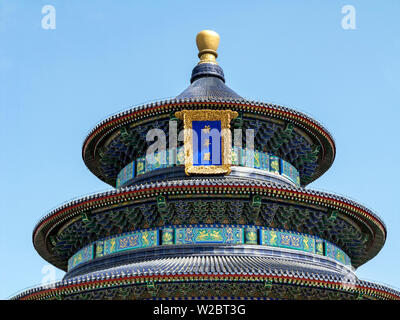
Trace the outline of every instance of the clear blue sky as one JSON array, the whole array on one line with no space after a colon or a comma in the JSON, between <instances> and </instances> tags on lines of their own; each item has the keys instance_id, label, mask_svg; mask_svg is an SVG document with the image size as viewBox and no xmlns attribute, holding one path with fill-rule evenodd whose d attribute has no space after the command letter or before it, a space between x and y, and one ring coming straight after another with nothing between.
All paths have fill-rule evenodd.
<instances>
[{"instance_id":1,"label":"clear blue sky","mask_svg":"<svg viewBox=\"0 0 400 320\"><path fill-rule=\"evenodd\" d=\"M89 172L81 158L82 142L89 130L108 115L146 101L176 96L188 86L191 71L198 60L194 37L202 29L215 29L221 36L218 61L224 70L228 85L242 96L251 99L282 104L307 113L325 125L335 138L337 149L336 160L329 171L308 187L338 193L356 200L375 211L387 224L388 236L385 246L376 257L358 270L358 276L400 287L399 159L400 29L400 2L396 0L374 1L206 1L116 1L50 0L44 1L0 0L0 130L1 142L0 165L1 169L0 204L1 223L0 236L0 298L5 298L23 288L40 283L43 277L41 270L47 264L34 250L31 239L33 227L49 210L74 197L110 188ZM356 30L344 30L341 26L341 8L348 3L356 7ZM45 30L41 28L42 6L52 4L56 10L56 30Z\"/></svg>"}]
</instances>

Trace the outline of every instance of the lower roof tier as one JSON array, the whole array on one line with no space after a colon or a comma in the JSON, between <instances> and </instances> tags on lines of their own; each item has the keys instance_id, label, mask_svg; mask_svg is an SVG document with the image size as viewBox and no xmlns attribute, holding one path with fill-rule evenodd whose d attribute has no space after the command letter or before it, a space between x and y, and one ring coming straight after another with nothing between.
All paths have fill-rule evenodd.
<instances>
[{"instance_id":1,"label":"lower roof tier","mask_svg":"<svg viewBox=\"0 0 400 320\"><path fill-rule=\"evenodd\" d=\"M140 229L144 229L195 224L248 225L263 228L273 228L296 232L318 237L335 245L350 257L352 264L356 268L375 256L383 246L386 238L386 229L382 221L370 210L350 200L335 195L264 181L225 177L217 179L198 179L174 180L155 183L139 184L126 188L96 194L72 201L54 210L40 220L33 232L33 240L35 248L43 258L63 270L67 270L68 261L77 251L94 242L103 238Z\"/></svg>"},{"instance_id":2,"label":"lower roof tier","mask_svg":"<svg viewBox=\"0 0 400 320\"><path fill-rule=\"evenodd\" d=\"M202 98L200 99L174 99L135 107L110 117L97 125L89 134L83 143L82 154L83 159L90 171L103 181L115 187L117 182L117 176L124 167L136 159L145 156L146 152L153 141L147 141L146 136L153 129L158 129L165 133L166 142L170 142L170 122L176 123L178 137L183 128L183 122L175 117L175 112L185 110L230 110L238 112L239 116L230 123L233 138L235 129L242 132L242 146L246 147L246 129L254 130L254 149L274 155L293 165L299 172L301 185L306 185L318 178L331 166L335 157L335 143L329 132L320 124L308 116L286 107L240 99L224 99ZM178 147L184 143L178 139ZM172 148L169 144L166 148Z\"/></svg>"},{"instance_id":3,"label":"lower roof tier","mask_svg":"<svg viewBox=\"0 0 400 320\"><path fill-rule=\"evenodd\" d=\"M400 292L382 285L360 280L351 272L344 270L338 271L291 259L276 258L257 256L193 256L173 258L161 258L142 262L126 264L118 267L108 268L63 280L49 286L36 287L16 295L13 299L35 300L54 299L192 299L206 298L239 299L392 299L400 300Z\"/></svg>"}]
</instances>

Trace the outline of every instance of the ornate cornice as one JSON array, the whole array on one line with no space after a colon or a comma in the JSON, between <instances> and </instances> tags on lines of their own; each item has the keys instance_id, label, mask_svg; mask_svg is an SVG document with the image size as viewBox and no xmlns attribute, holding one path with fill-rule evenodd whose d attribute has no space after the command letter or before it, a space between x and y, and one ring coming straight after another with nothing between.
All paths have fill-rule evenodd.
<instances>
[{"instance_id":1,"label":"ornate cornice","mask_svg":"<svg viewBox=\"0 0 400 320\"><path fill-rule=\"evenodd\" d=\"M199 98L195 99L174 99L137 106L120 113L114 115L102 121L92 129L85 139L82 148L82 156L85 163L90 170L98 177L107 183L112 185L115 181L109 181L100 171L97 158L98 147L103 143L107 137L121 127L135 122L142 121L163 115L168 116L173 112L180 111L184 109L229 109L233 111L243 112L275 119L278 119L292 123L304 131L315 140L316 144L321 145L321 157L319 161L319 165L314 174L309 182L311 182L327 171L334 161L336 150L334 141L330 133L319 123L305 114L286 107L260 102L251 101L243 99L217 99L211 98L203 99Z\"/></svg>"},{"instance_id":2,"label":"ornate cornice","mask_svg":"<svg viewBox=\"0 0 400 320\"><path fill-rule=\"evenodd\" d=\"M70 202L52 211L38 222L33 233L33 242L36 249L43 258L57 265L61 265L49 250L48 246L50 241L48 237L52 229L61 224L65 223L89 210L105 208L111 206L119 206L126 202L137 201L142 202L151 199L155 199L157 195L191 196L196 195L221 196L258 195L264 198L276 199L285 202L295 201L299 204L319 206L336 210L356 223L364 226L372 232L373 238L371 246L367 250L368 254L363 263L375 256L383 246L386 238L386 227L380 218L370 210L363 206L343 197L323 192L281 185L268 182L228 179L224 180L218 179L189 179L178 181L168 181L138 185L134 186L91 195Z\"/></svg>"},{"instance_id":3,"label":"ornate cornice","mask_svg":"<svg viewBox=\"0 0 400 320\"><path fill-rule=\"evenodd\" d=\"M278 284L285 284L335 290L352 293L361 294L367 294L379 299L396 300L400 300L400 292L385 286L361 280L356 280L355 283L344 283L342 279L336 276L328 275L312 274L307 273L302 275L278 275L264 274L252 275L230 274L220 275L198 274L162 275L156 276L152 275L146 276L126 276L118 275L95 278L89 278L80 280L68 281L61 281L54 284L54 288L48 289L41 287L34 288L21 293L12 298L15 300L41 300L76 294L93 290L98 290L133 285L144 285L148 283L185 282L206 282L230 281L236 282L240 281L270 283L271 285Z\"/></svg>"}]
</instances>

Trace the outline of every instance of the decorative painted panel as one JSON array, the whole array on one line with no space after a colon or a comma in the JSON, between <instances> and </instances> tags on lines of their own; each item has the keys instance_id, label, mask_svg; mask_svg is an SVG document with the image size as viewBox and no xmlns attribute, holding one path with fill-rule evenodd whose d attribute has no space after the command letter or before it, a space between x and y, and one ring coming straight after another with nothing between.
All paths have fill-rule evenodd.
<instances>
[{"instance_id":1,"label":"decorative painted panel","mask_svg":"<svg viewBox=\"0 0 400 320\"><path fill-rule=\"evenodd\" d=\"M276 229L251 226L217 225L187 225L189 226L166 227L157 229L143 230L124 234L97 241L93 244L82 249L70 258L68 262L68 270L73 268L84 262L118 252L151 247L159 245L172 245L214 243L247 244L259 245L293 249L330 257L335 260L346 265L351 265L350 258L341 249L330 243L324 240L314 236Z\"/></svg>"},{"instance_id":2,"label":"decorative painted panel","mask_svg":"<svg viewBox=\"0 0 400 320\"><path fill-rule=\"evenodd\" d=\"M170 228L164 228L162 231L162 235L161 244L164 245L170 245L174 244L174 229Z\"/></svg>"},{"instance_id":3,"label":"decorative painted panel","mask_svg":"<svg viewBox=\"0 0 400 320\"><path fill-rule=\"evenodd\" d=\"M335 260L347 265L350 264L350 258L339 248L332 244L328 242L325 242L325 245L326 251L325 255L334 259Z\"/></svg>"},{"instance_id":4,"label":"decorative painted panel","mask_svg":"<svg viewBox=\"0 0 400 320\"><path fill-rule=\"evenodd\" d=\"M245 149L243 150L244 160L244 165L245 167L254 168L254 161L255 151L251 149Z\"/></svg>"},{"instance_id":5,"label":"decorative painted panel","mask_svg":"<svg viewBox=\"0 0 400 320\"><path fill-rule=\"evenodd\" d=\"M243 149L234 146L231 153L232 161L232 165L250 167L282 175L298 186L300 185L300 178L298 170L292 165L276 156L271 155L267 153L258 151ZM141 157L132 162L122 169L118 175L116 185L117 188L135 176L135 162L136 164L136 176L139 176L148 172L159 169L174 166L174 159L170 159L171 150L166 150L161 152L155 153L155 157L154 161L147 161L145 157ZM185 164L184 146L176 149L176 165L180 166ZM197 152L198 158L208 154L205 149L200 149L203 151ZM200 163L204 166L213 165L210 161L207 160L209 164Z\"/></svg>"},{"instance_id":6,"label":"decorative painted panel","mask_svg":"<svg viewBox=\"0 0 400 320\"><path fill-rule=\"evenodd\" d=\"M315 250L317 254L321 255L325 255L324 241L320 239L316 239L315 242L316 246Z\"/></svg>"},{"instance_id":7,"label":"decorative painted panel","mask_svg":"<svg viewBox=\"0 0 400 320\"><path fill-rule=\"evenodd\" d=\"M246 228L245 231L245 243L248 244L257 244L257 232L255 228Z\"/></svg>"},{"instance_id":8,"label":"decorative painted panel","mask_svg":"<svg viewBox=\"0 0 400 320\"><path fill-rule=\"evenodd\" d=\"M202 228L194 227L196 228L179 228L175 229L175 243L178 244L210 243L223 243L242 244L244 243L243 230L242 228L229 227L223 228L210 228L206 227Z\"/></svg>"},{"instance_id":9,"label":"decorative painted panel","mask_svg":"<svg viewBox=\"0 0 400 320\"><path fill-rule=\"evenodd\" d=\"M184 147L178 147L177 150L177 155L176 164L179 165L183 165L185 164Z\"/></svg>"},{"instance_id":10,"label":"decorative painted panel","mask_svg":"<svg viewBox=\"0 0 400 320\"><path fill-rule=\"evenodd\" d=\"M276 156L270 155L269 158L269 171L273 173L278 174L280 173L280 168L279 162L280 164L280 158Z\"/></svg>"},{"instance_id":11,"label":"decorative painted panel","mask_svg":"<svg viewBox=\"0 0 400 320\"><path fill-rule=\"evenodd\" d=\"M299 250L308 252L315 253L315 240L313 237L305 235L279 231L266 229L261 231L261 244L276 247L280 247Z\"/></svg>"},{"instance_id":12,"label":"decorative painted panel","mask_svg":"<svg viewBox=\"0 0 400 320\"><path fill-rule=\"evenodd\" d=\"M158 241L158 233L156 229L151 231L144 231L132 233L125 235L114 237L104 240L103 255L106 255L127 250L151 247L157 245Z\"/></svg>"},{"instance_id":13,"label":"decorative painted panel","mask_svg":"<svg viewBox=\"0 0 400 320\"><path fill-rule=\"evenodd\" d=\"M280 158L281 164L281 175L282 175L290 180L294 183L298 185L300 183L300 179L298 171L296 170L294 166L293 166L289 163L281 159Z\"/></svg>"},{"instance_id":14,"label":"decorative painted panel","mask_svg":"<svg viewBox=\"0 0 400 320\"><path fill-rule=\"evenodd\" d=\"M135 177L135 162L133 161L124 167L120 172L117 177L117 181L116 186L117 188L122 185L126 182Z\"/></svg>"},{"instance_id":15,"label":"decorative painted panel","mask_svg":"<svg viewBox=\"0 0 400 320\"><path fill-rule=\"evenodd\" d=\"M96 242L96 251L95 255L97 257L95 258L100 257L104 256L104 241L101 240Z\"/></svg>"},{"instance_id":16,"label":"decorative painted panel","mask_svg":"<svg viewBox=\"0 0 400 320\"><path fill-rule=\"evenodd\" d=\"M68 270L77 266L85 262L89 261L93 259L93 244L90 245L85 247L80 250L75 254L68 260Z\"/></svg>"},{"instance_id":17,"label":"decorative painted panel","mask_svg":"<svg viewBox=\"0 0 400 320\"><path fill-rule=\"evenodd\" d=\"M146 161L145 157L141 157L137 159L137 176L141 175L145 173L146 173Z\"/></svg>"},{"instance_id":18,"label":"decorative painted panel","mask_svg":"<svg viewBox=\"0 0 400 320\"><path fill-rule=\"evenodd\" d=\"M269 171L269 154L262 152L261 155L261 169L268 171Z\"/></svg>"},{"instance_id":19,"label":"decorative painted panel","mask_svg":"<svg viewBox=\"0 0 400 320\"><path fill-rule=\"evenodd\" d=\"M241 149L240 149L237 147L233 147L232 154L232 165L239 165L240 163Z\"/></svg>"},{"instance_id":20,"label":"decorative painted panel","mask_svg":"<svg viewBox=\"0 0 400 320\"><path fill-rule=\"evenodd\" d=\"M159 169L168 167L169 154L170 153L164 150L165 151L162 151L154 153L154 159L150 159L148 162L146 158L146 171L144 172L147 172Z\"/></svg>"},{"instance_id":21,"label":"decorative painted panel","mask_svg":"<svg viewBox=\"0 0 400 320\"><path fill-rule=\"evenodd\" d=\"M262 162L262 152L256 151L254 153L254 168L259 169L263 169Z\"/></svg>"}]
</instances>

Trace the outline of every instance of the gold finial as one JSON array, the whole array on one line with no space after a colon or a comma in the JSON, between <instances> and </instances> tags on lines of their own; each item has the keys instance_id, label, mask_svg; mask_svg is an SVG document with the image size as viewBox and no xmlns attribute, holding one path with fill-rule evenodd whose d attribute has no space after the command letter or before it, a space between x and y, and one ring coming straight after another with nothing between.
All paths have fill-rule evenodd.
<instances>
[{"instance_id":1,"label":"gold finial","mask_svg":"<svg viewBox=\"0 0 400 320\"><path fill-rule=\"evenodd\" d=\"M197 34L196 38L196 42L199 52L198 57L199 55L200 60L199 64L204 63L208 63L217 64L216 59L218 55L216 51L218 47L220 38L218 34L214 31L210 30L203 30Z\"/></svg>"}]
</instances>

